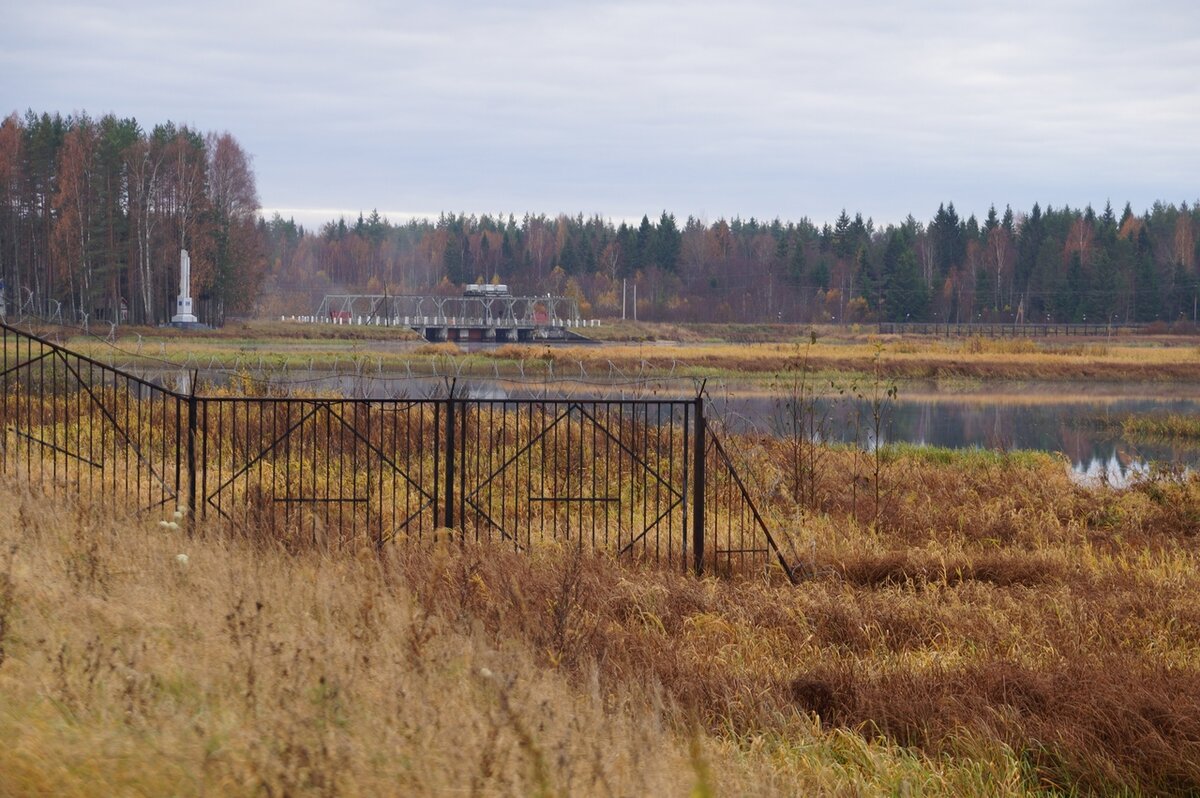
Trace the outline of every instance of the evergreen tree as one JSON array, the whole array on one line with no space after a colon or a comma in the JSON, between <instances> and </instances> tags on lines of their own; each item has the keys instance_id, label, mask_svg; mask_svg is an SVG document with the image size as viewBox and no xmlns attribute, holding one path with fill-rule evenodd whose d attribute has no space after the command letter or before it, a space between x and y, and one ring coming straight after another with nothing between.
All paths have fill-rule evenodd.
<instances>
[{"instance_id":1,"label":"evergreen tree","mask_svg":"<svg viewBox=\"0 0 1200 798\"><path fill-rule=\"evenodd\" d=\"M1029 216L1021 226L1017 236L1015 277L1016 291L1021 294L1027 290L1031 276L1035 273L1039 251L1042 245L1045 232L1041 209L1039 205L1035 203Z\"/></svg>"},{"instance_id":2,"label":"evergreen tree","mask_svg":"<svg viewBox=\"0 0 1200 798\"><path fill-rule=\"evenodd\" d=\"M485 272L485 276L492 270L491 255L491 246L489 240L488 234L485 232L480 235L478 264L480 269Z\"/></svg>"},{"instance_id":3,"label":"evergreen tree","mask_svg":"<svg viewBox=\"0 0 1200 798\"><path fill-rule=\"evenodd\" d=\"M1134 244L1133 261L1134 299L1134 314L1137 322L1150 322L1162 317L1164 309L1160 295L1150 239L1144 226L1140 231ZM1177 301L1170 310L1178 312ZM1172 317L1178 314L1170 313Z\"/></svg>"},{"instance_id":4,"label":"evergreen tree","mask_svg":"<svg viewBox=\"0 0 1200 798\"><path fill-rule=\"evenodd\" d=\"M1073 252L1066 275L1065 290L1061 292L1059 299L1061 314L1069 321L1077 323L1086 320L1090 311L1093 321L1098 316L1093 305L1094 299L1089 289L1089 285L1083 271L1081 258L1079 252Z\"/></svg>"},{"instance_id":5,"label":"evergreen tree","mask_svg":"<svg viewBox=\"0 0 1200 798\"><path fill-rule=\"evenodd\" d=\"M938 284L942 283L953 269L961 265L965 259L966 243L963 230L952 202L945 206L940 206L929 231L934 246L935 260L935 274Z\"/></svg>"},{"instance_id":6,"label":"evergreen tree","mask_svg":"<svg viewBox=\"0 0 1200 798\"><path fill-rule=\"evenodd\" d=\"M509 231L505 229L501 242L501 256L500 268L505 274L509 274L513 271L515 264L514 250Z\"/></svg>"},{"instance_id":7,"label":"evergreen tree","mask_svg":"<svg viewBox=\"0 0 1200 798\"><path fill-rule=\"evenodd\" d=\"M682 245L682 235L677 227L675 217L664 210L654 233L654 246L656 253L656 262L662 268L668 271L676 272Z\"/></svg>"},{"instance_id":8,"label":"evergreen tree","mask_svg":"<svg viewBox=\"0 0 1200 798\"><path fill-rule=\"evenodd\" d=\"M580 259L578 254L575 236L568 236L565 241L559 258L559 262L564 271L568 274L577 274L580 268Z\"/></svg>"},{"instance_id":9,"label":"evergreen tree","mask_svg":"<svg viewBox=\"0 0 1200 798\"><path fill-rule=\"evenodd\" d=\"M620 256L620 260L618 268L618 275L622 277L630 277L639 266L638 253L638 235L629 225L623 222L616 232L616 240Z\"/></svg>"},{"instance_id":10,"label":"evergreen tree","mask_svg":"<svg viewBox=\"0 0 1200 798\"><path fill-rule=\"evenodd\" d=\"M920 269L911 239L904 228L891 231L884 253L882 271L884 287L883 313L889 321L910 321L925 319L930 299L928 287L921 278Z\"/></svg>"},{"instance_id":11,"label":"evergreen tree","mask_svg":"<svg viewBox=\"0 0 1200 798\"><path fill-rule=\"evenodd\" d=\"M809 285L814 288L818 288L824 291L830 289L831 269L827 256L820 256L814 265L809 277Z\"/></svg>"},{"instance_id":12,"label":"evergreen tree","mask_svg":"<svg viewBox=\"0 0 1200 798\"><path fill-rule=\"evenodd\" d=\"M1091 311L1096 319L1114 322L1119 318L1121 293L1120 286L1120 277L1115 263L1105 248L1098 248L1092 256L1091 303Z\"/></svg>"},{"instance_id":13,"label":"evergreen tree","mask_svg":"<svg viewBox=\"0 0 1200 798\"><path fill-rule=\"evenodd\" d=\"M996 293L996 280L992 269L985 266L976 270L974 291L976 299L976 305L978 309L990 308L994 309Z\"/></svg>"},{"instance_id":14,"label":"evergreen tree","mask_svg":"<svg viewBox=\"0 0 1200 798\"><path fill-rule=\"evenodd\" d=\"M645 214L637 230L636 241L636 247L632 263L634 269L643 269L655 264L657 252L654 227Z\"/></svg>"},{"instance_id":15,"label":"evergreen tree","mask_svg":"<svg viewBox=\"0 0 1200 798\"><path fill-rule=\"evenodd\" d=\"M464 284L471 281L470 267L468 253L469 244L467 238L457 230L451 230L443 254L443 267L445 275L450 282L457 284Z\"/></svg>"},{"instance_id":16,"label":"evergreen tree","mask_svg":"<svg viewBox=\"0 0 1200 798\"><path fill-rule=\"evenodd\" d=\"M853 251L853 240L851 228L851 219L843 208L832 231L831 243L833 252L839 260L849 259Z\"/></svg>"},{"instance_id":17,"label":"evergreen tree","mask_svg":"<svg viewBox=\"0 0 1200 798\"><path fill-rule=\"evenodd\" d=\"M859 248L855 266L855 283L858 287L858 294L865 298L871 310L878 310L883 303L881 274L872 261L867 246Z\"/></svg>"},{"instance_id":18,"label":"evergreen tree","mask_svg":"<svg viewBox=\"0 0 1200 798\"><path fill-rule=\"evenodd\" d=\"M984 227L984 232L989 233L998 227L1000 223L994 204L989 207L988 215L985 220Z\"/></svg>"},{"instance_id":19,"label":"evergreen tree","mask_svg":"<svg viewBox=\"0 0 1200 798\"><path fill-rule=\"evenodd\" d=\"M798 238L792 244L790 256L788 263L787 273L790 280L795 286L803 286L808 275L804 243Z\"/></svg>"},{"instance_id":20,"label":"evergreen tree","mask_svg":"<svg viewBox=\"0 0 1200 798\"><path fill-rule=\"evenodd\" d=\"M1110 201L1106 201L1105 207L1100 219L1100 231L1107 232L1111 231L1114 236L1117 228L1115 215Z\"/></svg>"}]
</instances>

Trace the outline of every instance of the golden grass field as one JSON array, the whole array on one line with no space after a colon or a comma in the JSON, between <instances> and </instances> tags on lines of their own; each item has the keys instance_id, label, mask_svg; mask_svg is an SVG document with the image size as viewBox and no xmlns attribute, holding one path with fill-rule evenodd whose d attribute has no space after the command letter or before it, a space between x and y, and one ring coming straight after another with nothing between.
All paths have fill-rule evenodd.
<instances>
[{"instance_id":1,"label":"golden grass field","mask_svg":"<svg viewBox=\"0 0 1200 798\"><path fill-rule=\"evenodd\" d=\"M127 328L113 343L94 337L75 336L67 345L104 362L156 364L163 360L192 367L258 370L318 370L360 374L457 373L538 378L565 376L616 379L663 376L724 378L771 377L796 371L804 362L813 373L853 375L879 374L891 380L922 380L1169 382L1200 382L1200 348L1195 339L1181 336L1008 339L880 336L838 328L796 328L776 342L737 341L734 331L728 341L703 340L687 327L619 326L622 338L588 346L507 345L470 353L451 343L427 344L412 340L411 331L376 328L315 326L258 322L203 334L184 334L171 330ZM677 335L673 339L639 340L646 335Z\"/></svg>"},{"instance_id":2,"label":"golden grass field","mask_svg":"<svg viewBox=\"0 0 1200 798\"><path fill-rule=\"evenodd\" d=\"M609 557L547 546L528 556L489 546L411 543L381 549L291 551L214 526L187 531L36 493L17 477L0 486L0 795L410 795L772 795L823 794L968 795L1086 793L1193 794L1200 789L1200 576L1200 477L1163 472L1124 490L1077 487L1060 459L1047 455L892 448L873 463L849 448L800 452L816 479L788 468L796 454L786 440L745 439L737 446L745 473L752 473L801 582L792 587L778 573L698 578L615 563Z\"/></svg>"}]
</instances>

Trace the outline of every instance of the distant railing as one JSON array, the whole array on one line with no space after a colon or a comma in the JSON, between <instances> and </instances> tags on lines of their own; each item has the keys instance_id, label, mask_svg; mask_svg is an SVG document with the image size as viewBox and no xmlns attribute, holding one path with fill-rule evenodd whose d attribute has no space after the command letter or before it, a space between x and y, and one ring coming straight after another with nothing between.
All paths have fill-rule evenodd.
<instances>
[{"instance_id":1,"label":"distant railing","mask_svg":"<svg viewBox=\"0 0 1200 798\"><path fill-rule=\"evenodd\" d=\"M1146 329L1147 324L1118 322L1108 323L1002 323L980 322L958 323L936 322L883 322L878 325L880 334L911 334L953 337L968 337L972 336L995 337L1094 336L1121 335L1141 333Z\"/></svg>"},{"instance_id":2,"label":"distant railing","mask_svg":"<svg viewBox=\"0 0 1200 798\"><path fill-rule=\"evenodd\" d=\"M187 394L124 372L33 334L0 323L3 353L0 366L0 474L19 475L56 491L82 492L164 517L183 507L192 519L221 521L250 535L294 545L348 546L443 538L495 542L525 551L545 544L572 545L683 570L735 573L784 561L770 531L705 417L705 399L480 399L457 396L451 383L444 397L400 400L199 395L194 376Z\"/></svg>"}]
</instances>

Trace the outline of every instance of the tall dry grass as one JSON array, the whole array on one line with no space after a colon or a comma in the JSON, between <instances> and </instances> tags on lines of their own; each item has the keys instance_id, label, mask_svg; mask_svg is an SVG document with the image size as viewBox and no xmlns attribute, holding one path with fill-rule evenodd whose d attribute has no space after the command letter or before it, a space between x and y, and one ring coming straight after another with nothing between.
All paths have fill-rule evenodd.
<instances>
[{"instance_id":1,"label":"tall dry grass","mask_svg":"<svg viewBox=\"0 0 1200 798\"><path fill-rule=\"evenodd\" d=\"M625 569L608 560L548 548L528 557L488 547L415 545L341 554L294 552L230 537L215 528L187 533L38 494L12 482L0 485L0 771L0 795L406 795L410 794L543 795L970 793L1020 792L1029 776L1003 746L981 744L973 760L932 757L842 728L829 728L797 704L791 684L802 661L790 641L803 626L804 595L757 582L729 583Z\"/></svg>"},{"instance_id":2,"label":"tall dry grass","mask_svg":"<svg viewBox=\"0 0 1200 798\"><path fill-rule=\"evenodd\" d=\"M955 453L907 447L889 449L878 492L851 451L830 450L820 480L820 513L809 511L802 497L788 495L784 444L768 439L744 448L744 471L773 491L769 507L776 525L789 529L798 572L809 580L802 589L807 636L792 638L806 655L791 684L792 698L828 723L867 732L930 752L959 752L965 739L996 741L1017 752L1046 788L1191 794L1200 789L1200 621L1192 597L1200 587L1200 475L1159 471L1125 489L1085 489L1072 481L1065 463L1050 455L992 452Z\"/></svg>"},{"instance_id":3,"label":"tall dry grass","mask_svg":"<svg viewBox=\"0 0 1200 798\"><path fill-rule=\"evenodd\" d=\"M778 573L702 579L621 565L606 557L549 546L524 554L486 545L410 544L355 551L285 550L277 541L230 536L217 526L183 533L0 485L0 739L0 794L199 793L338 794L678 794L1122 792L1187 795L1200 791L1200 549L1200 476L1161 473L1123 490L1080 488L1054 456L889 448L876 467L849 449L823 451L813 502L789 490L783 441L739 440L739 463L782 541L799 585L792 587Z\"/></svg>"},{"instance_id":4,"label":"tall dry grass","mask_svg":"<svg viewBox=\"0 0 1200 798\"><path fill-rule=\"evenodd\" d=\"M794 330L758 340L703 340L697 334L681 334L665 341L615 340L600 346L552 346L508 345L484 352L462 352L453 344L399 345L384 335L375 343L365 328L355 328L362 341L310 339L293 340L265 327L261 337L236 340L136 334L118 342L119 353L107 342L91 338L72 338L70 348L106 362L160 364L160 359L199 368L247 369L269 375L284 369L327 371L357 375L420 374L554 379L561 375L618 378L681 376L735 377L784 374L796 369L803 354L813 372L836 374L871 374L881 367L883 376L896 379L1069 380L1200 382L1200 348L1155 340L1093 340L1065 343L1058 339L924 338L887 339L887 356L881 365L875 362L881 337L859 336L849 339L824 336L808 347L809 331Z\"/></svg>"}]
</instances>

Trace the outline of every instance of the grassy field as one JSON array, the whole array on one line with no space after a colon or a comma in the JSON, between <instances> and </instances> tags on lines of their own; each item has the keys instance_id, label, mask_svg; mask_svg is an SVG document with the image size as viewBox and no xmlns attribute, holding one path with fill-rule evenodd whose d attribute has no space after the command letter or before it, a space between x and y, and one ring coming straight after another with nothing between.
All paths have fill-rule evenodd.
<instances>
[{"instance_id":1,"label":"grassy field","mask_svg":"<svg viewBox=\"0 0 1200 798\"><path fill-rule=\"evenodd\" d=\"M193 534L29 493L18 481L0 485L0 734L0 794L687 794L1014 794L1079 792L1191 794L1200 789L1200 570L1200 478L1161 473L1126 490L1079 488L1062 461L1049 455L892 448L875 458L851 449L797 449L785 439L744 440L736 446L744 473L752 475L800 582L793 588L778 573L702 579L623 566L606 557L547 547L527 556L487 546L413 545L346 551L292 552L207 527Z\"/></svg>"},{"instance_id":2,"label":"grassy field","mask_svg":"<svg viewBox=\"0 0 1200 798\"><path fill-rule=\"evenodd\" d=\"M877 356L880 375L894 380L1006 381L1200 382L1200 347L1193 338L1178 336L1150 337L1007 339L875 336L868 329L777 327L763 329L705 325L676 326L623 323L604 328L601 345L506 345L470 353L453 344L424 344L410 330L255 322L198 334L172 330L123 328L114 340L75 335L67 339L68 346L107 363L155 366L170 362L188 368L216 368L269 372L315 371L348 374L457 374L545 379L565 376L613 380L637 378L773 378L793 372L803 363L821 377L855 378L875 373Z\"/></svg>"}]
</instances>

